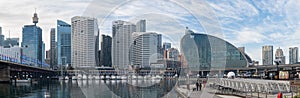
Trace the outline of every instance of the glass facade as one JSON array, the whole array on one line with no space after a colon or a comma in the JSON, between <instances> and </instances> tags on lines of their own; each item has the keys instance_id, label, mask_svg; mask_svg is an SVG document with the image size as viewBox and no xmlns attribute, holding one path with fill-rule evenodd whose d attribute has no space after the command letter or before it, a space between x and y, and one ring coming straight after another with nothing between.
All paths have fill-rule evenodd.
<instances>
[{"instance_id":1,"label":"glass facade","mask_svg":"<svg viewBox=\"0 0 300 98\"><path fill-rule=\"evenodd\" d=\"M251 59L243 53L240 52L236 47L222 39L209 35L205 34L187 33L186 34L181 40L181 51L183 54L185 58L190 70L196 70L194 71L201 70L219 69L238 68L243 68L248 66L248 65L251 61Z\"/></svg>"},{"instance_id":2,"label":"glass facade","mask_svg":"<svg viewBox=\"0 0 300 98\"><path fill-rule=\"evenodd\" d=\"M57 55L58 53L57 58L57 64L60 65L71 64L71 25L66 23L66 22L59 20L57 20Z\"/></svg>"},{"instance_id":3,"label":"glass facade","mask_svg":"<svg viewBox=\"0 0 300 98\"><path fill-rule=\"evenodd\" d=\"M42 38L42 29L39 27L35 25L26 25L23 27L22 36L22 47L24 48L23 53L28 57L29 57L39 60L41 63L42 59L42 49L43 45Z\"/></svg>"}]
</instances>

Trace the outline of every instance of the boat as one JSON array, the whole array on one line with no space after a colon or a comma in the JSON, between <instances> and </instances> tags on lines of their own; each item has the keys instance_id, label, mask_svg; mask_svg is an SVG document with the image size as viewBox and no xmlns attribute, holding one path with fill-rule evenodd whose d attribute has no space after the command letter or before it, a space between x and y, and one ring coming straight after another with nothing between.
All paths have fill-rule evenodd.
<instances>
[{"instance_id":1,"label":"boat","mask_svg":"<svg viewBox=\"0 0 300 98\"><path fill-rule=\"evenodd\" d=\"M100 79L104 79L105 77L104 76L100 76Z\"/></svg>"},{"instance_id":2,"label":"boat","mask_svg":"<svg viewBox=\"0 0 300 98\"><path fill-rule=\"evenodd\" d=\"M111 79L110 76L105 76L105 78L106 80Z\"/></svg>"},{"instance_id":3,"label":"boat","mask_svg":"<svg viewBox=\"0 0 300 98\"><path fill-rule=\"evenodd\" d=\"M80 73L77 77L77 80L81 80L82 79L82 75Z\"/></svg>"},{"instance_id":4,"label":"boat","mask_svg":"<svg viewBox=\"0 0 300 98\"><path fill-rule=\"evenodd\" d=\"M88 79L93 80L94 78L91 74L90 76L89 74Z\"/></svg>"},{"instance_id":5,"label":"boat","mask_svg":"<svg viewBox=\"0 0 300 98\"><path fill-rule=\"evenodd\" d=\"M30 83L31 81L31 79L17 79L14 81L12 82L21 83Z\"/></svg>"},{"instance_id":6,"label":"boat","mask_svg":"<svg viewBox=\"0 0 300 98\"><path fill-rule=\"evenodd\" d=\"M121 80L126 80L127 78L127 76L121 76Z\"/></svg>"},{"instance_id":7,"label":"boat","mask_svg":"<svg viewBox=\"0 0 300 98\"><path fill-rule=\"evenodd\" d=\"M116 78L117 77L113 75L112 74L111 79L115 80Z\"/></svg>"},{"instance_id":8,"label":"boat","mask_svg":"<svg viewBox=\"0 0 300 98\"><path fill-rule=\"evenodd\" d=\"M152 80L161 80L163 78L161 76L157 75L153 77L152 76Z\"/></svg>"},{"instance_id":9,"label":"boat","mask_svg":"<svg viewBox=\"0 0 300 98\"><path fill-rule=\"evenodd\" d=\"M84 74L82 77L83 80L87 80L88 79L87 75Z\"/></svg>"},{"instance_id":10,"label":"boat","mask_svg":"<svg viewBox=\"0 0 300 98\"><path fill-rule=\"evenodd\" d=\"M65 80L69 80L69 77L67 76L65 76Z\"/></svg>"},{"instance_id":11,"label":"boat","mask_svg":"<svg viewBox=\"0 0 300 98\"><path fill-rule=\"evenodd\" d=\"M72 76L72 80L77 80L77 77L76 76Z\"/></svg>"},{"instance_id":12,"label":"boat","mask_svg":"<svg viewBox=\"0 0 300 98\"><path fill-rule=\"evenodd\" d=\"M97 76L94 76L95 81L96 80L99 80L100 78L100 77L96 75Z\"/></svg>"}]
</instances>

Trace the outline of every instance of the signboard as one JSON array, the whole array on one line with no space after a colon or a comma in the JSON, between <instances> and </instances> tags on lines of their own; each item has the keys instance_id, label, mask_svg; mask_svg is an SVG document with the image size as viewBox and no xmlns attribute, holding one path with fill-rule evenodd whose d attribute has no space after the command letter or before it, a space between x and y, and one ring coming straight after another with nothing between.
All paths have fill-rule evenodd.
<instances>
[{"instance_id":1,"label":"signboard","mask_svg":"<svg viewBox=\"0 0 300 98\"><path fill-rule=\"evenodd\" d=\"M289 79L289 72L287 71L280 71L279 74L279 79Z\"/></svg>"}]
</instances>

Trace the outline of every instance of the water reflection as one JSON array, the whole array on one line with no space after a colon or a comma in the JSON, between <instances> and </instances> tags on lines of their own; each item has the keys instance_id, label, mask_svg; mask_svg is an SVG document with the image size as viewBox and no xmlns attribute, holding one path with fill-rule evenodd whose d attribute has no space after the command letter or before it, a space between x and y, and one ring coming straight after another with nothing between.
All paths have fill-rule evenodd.
<instances>
[{"instance_id":1,"label":"water reflection","mask_svg":"<svg viewBox=\"0 0 300 98\"><path fill-rule=\"evenodd\" d=\"M172 98L177 97L177 96L173 88L176 83L176 79L164 79L152 85L143 87L135 86L134 83L145 83L145 84L154 82L156 81L152 81L120 80L80 80L60 81L56 80L46 81L41 81L36 84L27 83L9 84L0 84L1 89L0 90L0 98L22 97L25 98L43 98L47 97L52 98L151 98L156 97L158 98L167 96L168 97L172 96Z\"/></svg>"}]
</instances>

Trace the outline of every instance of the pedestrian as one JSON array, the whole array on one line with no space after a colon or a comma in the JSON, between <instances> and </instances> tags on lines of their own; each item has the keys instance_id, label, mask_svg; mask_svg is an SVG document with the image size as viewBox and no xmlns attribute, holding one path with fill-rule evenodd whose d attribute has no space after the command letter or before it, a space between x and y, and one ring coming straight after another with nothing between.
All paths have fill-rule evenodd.
<instances>
[{"instance_id":1,"label":"pedestrian","mask_svg":"<svg viewBox=\"0 0 300 98\"><path fill-rule=\"evenodd\" d=\"M199 88L199 84L197 80L196 85L196 89L198 92Z\"/></svg>"},{"instance_id":2,"label":"pedestrian","mask_svg":"<svg viewBox=\"0 0 300 98\"><path fill-rule=\"evenodd\" d=\"M199 86L201 92L202 84L203 83L199 83Z\"/></svg>"}]
</instances>

